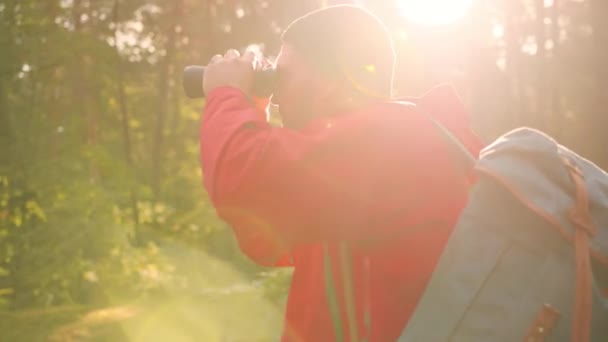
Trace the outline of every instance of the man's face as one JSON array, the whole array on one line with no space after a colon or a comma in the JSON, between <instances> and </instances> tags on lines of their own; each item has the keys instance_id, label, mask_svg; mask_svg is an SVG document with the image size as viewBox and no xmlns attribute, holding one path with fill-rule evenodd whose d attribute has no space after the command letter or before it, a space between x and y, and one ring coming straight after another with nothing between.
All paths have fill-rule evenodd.
<instances>
[{"instance_id":1,"label":"man's face","mask_svg":"<svg viewBox=\"0 0 608 342\"><path fill-rule=\"evenodd\" d=\"M298 54L295 50L288 45L283 45L276 62L277 76L277 82L275 87L275 91L271 99L272 103L277 105L285 127L296 129L301 128L311 120L319 109L317 105L319 97L322 92L325 85L318 72L312 69Z\"/></svg>"}]
</instances>

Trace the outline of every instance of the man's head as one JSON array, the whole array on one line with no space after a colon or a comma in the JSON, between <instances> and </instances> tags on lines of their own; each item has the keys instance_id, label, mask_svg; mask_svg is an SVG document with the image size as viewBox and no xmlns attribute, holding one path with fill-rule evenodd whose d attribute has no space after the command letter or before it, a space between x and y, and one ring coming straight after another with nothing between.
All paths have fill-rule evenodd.
<instances>
[{"instance_id":1,"label":"man's head","mask_svg":"<svg viewBox=\"0 0 608 342\"><path fill-rule=\"evenodd\" d=\"M381 98L390 98L391 92L395 57L392 40L385 26L374 15L359 7L342 5L330 7L309 13L290 24L283 34L281 51L277 59L278 82L272 100L279 107L285 126L295 128L303 126L313 118L326 115Z\"/></svg>"}]
</instances>

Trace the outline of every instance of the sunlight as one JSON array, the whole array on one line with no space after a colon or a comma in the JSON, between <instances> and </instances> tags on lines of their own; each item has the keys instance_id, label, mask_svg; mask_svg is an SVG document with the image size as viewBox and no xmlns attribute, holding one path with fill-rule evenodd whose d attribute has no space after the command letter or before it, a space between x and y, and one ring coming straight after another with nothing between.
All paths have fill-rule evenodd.
<instances>
[{"instance_id":1,"label":"sunlight","mask_svg":"<svg viewBox=\"0 0 608 342\"><path fill-rule=\"evenodd\" d=\"M470 9L472 4L472 0L398 0L400 11L405 18L413 22L425 25L443 25L451 23L463 18L467 14Z\"/></svg>"}]
</instances>

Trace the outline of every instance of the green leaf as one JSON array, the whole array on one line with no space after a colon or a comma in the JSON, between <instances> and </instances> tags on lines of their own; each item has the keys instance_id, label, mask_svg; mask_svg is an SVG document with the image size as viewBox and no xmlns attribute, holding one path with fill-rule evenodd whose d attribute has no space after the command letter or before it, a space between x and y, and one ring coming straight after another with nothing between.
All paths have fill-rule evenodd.
<instances>
[{"instance_id":1,"label":"green leaf","mask_svg":"<svg viewBox=\"0 0 608 342\"><path fill-rule=\"evenodd\" d=\"M32 200L26 202L26 209L28 210L28 214L38 217L40 219L45 222L47 221L46 215L45 214L41 207L34 201L30 201Z\"/></svg>"}]
</instances>

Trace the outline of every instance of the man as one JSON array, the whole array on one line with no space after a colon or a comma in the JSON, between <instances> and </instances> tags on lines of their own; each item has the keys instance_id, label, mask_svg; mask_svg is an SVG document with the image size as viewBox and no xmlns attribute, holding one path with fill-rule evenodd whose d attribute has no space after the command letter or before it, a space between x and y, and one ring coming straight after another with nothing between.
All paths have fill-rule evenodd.
<instances>
[{"instance_id":1,"label":"man","mask_svg":"<svg viewBox=\"0 0 608 342\"><path fill-rule=\"evenodd\" d=\"M240 55L234 50L214 57L207 68L203 83L207 98L201 130L201 158L205 186L219 215L232 226L242 251L259 264L270 266L291 266L295 268L287 305L283 341L395 341L405 326L422 293L454 223L467 198L468 174L429 117L441 122L477 156L480 145L467 126L466 112L450 88L440 87L409 104L390 103L394 60L393 46L386 28L371 13L354 6L334 6L308 14L292 23L283 34L283 44L276 62L278 78L272 101L277 104L284 123L284 128L271 127L266 121L265 114L252 96L253 55Z\"/></svg>"}]
</instances>

